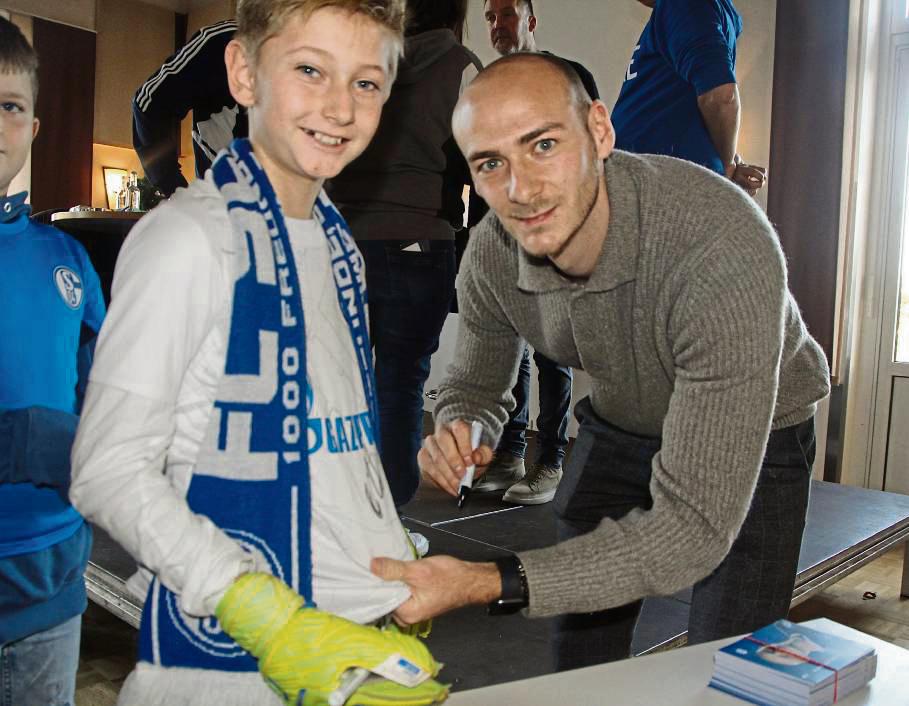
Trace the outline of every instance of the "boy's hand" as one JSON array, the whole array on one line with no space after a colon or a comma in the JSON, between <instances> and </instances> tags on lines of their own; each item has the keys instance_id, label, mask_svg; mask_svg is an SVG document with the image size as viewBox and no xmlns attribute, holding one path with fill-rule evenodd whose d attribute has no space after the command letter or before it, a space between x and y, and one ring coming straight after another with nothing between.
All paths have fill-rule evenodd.
<instances>
[{"instance_id":1,"label":"boy's hand","mask_svg":"<svg viewBox=\"0 0 909 706\"><path fill-rule=\"evenodd\" d=\"M350 669L361 668L387 678L369 680L355 691L350 702L366 706L417 706L442 702L447 696L448 688L432 679L441 668L421 642L392 628L383 630L360 625L317 609L303 606L303 599L280 580L268 574L257 573L241 576L220 601L216 613L223 629L243 647L259 660L259 669L266 681L287 704L325 704L342 683L342 679ZM407 682L406 686L398 682L399 678Z\"/></svg>"},{"instance_id":2,"label":"boy's hand","mask_svg":"<svg viewBox=\"0 0 909 706\"><path fill-rule=\"evenodd\" d=\"M475 482L485 472L485 468L493 459L493 449L487 445L482 444L474 450L471 446L471 425L467 422L458 420L446 425L440 425L433 434L426 437L417 458L421 472L440 488L457 498L459 484L466 471L467 466L473 464L477 466L474 478Z\"/></svg>"}]
</instances>

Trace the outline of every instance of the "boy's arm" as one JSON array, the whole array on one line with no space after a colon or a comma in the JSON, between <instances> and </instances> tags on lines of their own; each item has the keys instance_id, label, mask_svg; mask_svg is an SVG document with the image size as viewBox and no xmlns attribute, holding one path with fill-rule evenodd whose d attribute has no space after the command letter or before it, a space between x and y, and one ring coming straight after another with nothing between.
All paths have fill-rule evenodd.
<instances>
[{"instance_id":1,"label":"boy's arm","mask_svg":"<svg viewBox=\"0 0 909 706\"><path fill-rule=\"evenodd\" d=\"M84 296L84 306L79 345L77 355L76 414L80 413L84 398L98 334L106 313L106 307L103 297L100 280L87 254L84 253L83 260L82 273Z\"/></svg>"},{"instance_id":2,"label":"boy's arm","mask_svg":"<svg viewBox=\"0 0 909 706\"><path fill-rule=\"evenodd\" d=\"M70 481L70 450L79 418L67 412L41 407L30 407L11 410L0 410L0 483L30 483L36 486L66 488Z\"/></svg>"},{"instance_id":3,"label":"boy's arm","mask_svg":"<svg viewBox=\"0 0 909 706\"><path fill-rule=\"evenodd\" d=\"M179 458L187 450L173 447L178 399L185 377L229 291L217 260L221 256L207 239L198 218L188 216L170 201L143 218L128 238L118 260L114 283L112 304L100 336L73 453L72 502L86 518L107 530L138 562L155 573L165 586L179 594L182 607L190 615L211 615L224 591L240 574L256 569L252 557L205 516L195 514L184 500L188 479L164 475L166 458ZM196 409L185 410L185 414L205 414L207 407L201 395Z\"/></svg>"}]
</instances>

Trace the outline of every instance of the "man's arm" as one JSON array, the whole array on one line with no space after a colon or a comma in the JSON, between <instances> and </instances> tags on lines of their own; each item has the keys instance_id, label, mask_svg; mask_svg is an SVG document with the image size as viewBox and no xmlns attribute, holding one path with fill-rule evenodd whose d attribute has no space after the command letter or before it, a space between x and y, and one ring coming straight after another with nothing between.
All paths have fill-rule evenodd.
<instances>
[{"instance_id":1,"label":"man's arm","mask_svg":"<svg viewBox=\"0 0 909 706\"><path fill-rule=\"evenodd\" d=\"M224 50L236 30L235 22L223 22L202 29L179 51L168 59L137 91L133 100L133 144L149 180L169 197L179 187L185 187L187 183L180 170L178 159L179 147L179 122L202 101L218 100L220 96L214 93L221 90L225 82Z\"/></svg>"},{"instance_id":2,"label":"man's arm","mask_svg":"<svg viewBox=\"0 0 909 706\"><path fill-rule=\"evenodd\" d=\"M735 159L740 121L740 103L737 83L726 83L715 87L698 96L697 100L699 109L713 144L722 160L727 178L732 178L736 169Z\"/></svg>"},{"instance_id":3,"label":"man's arm","mask_svg":"<svg viewBox=\"0 0 909 706\"><path fill-rule=\"evenodd\" d=\"M491 462L492 452L515 402L510 392L515 383L524 343L504 313L491 280L505 281L512 287L513 273L506 269L508 259L513 256L502 244L493 241L501 236L493 232L496 216L491 211L476 228L467 246L458 279L459 305L459 322L454 359L442 384L435 409L436 433L426 439L418 457L423 472L442 488L455 495L460 478L471 461L481 466ZM470 444L469 421L478 420L483 428L480 452L472 460Z\"/></svg>"},{"instance_id":4,"label":"man's arm","mask_svg":"<svg viewBox=\"0 0 909 706\"><path fill-rule=\"evenodd\" d=\"M101 333L72 456L73 476L70 498L78 510L89 520L104 528L142 565L155 572L165 586L179 594L182 608L191 615L211 615L225 589L241 574L255 569L252 557L207 518L192 511L185 500L185 478L174 479L164 474L166 459L193 453L191 449L174 447L178 404L185 376L213 324L219 306L230 293L215 252L197 216L190 217L169 201L145 217L133 230L118 258L111 308ZM201 391L194 407L181 410L186 415L200 414L207 404Z\"/></svg>"},{"instance_id":5,"label":"man's arm","mask_svg":"<svg viewBox=\"0 0 909 706\"><path fill-rule=\"evenodd\" d=\"M684 0L680 2L662 3L655 11L653 22L663 50L680 77L692 86L697 96L698 107L712 142L723 164L726 176L731 178L735 169L734 163L740 119L740 101L735 75L735 36L727 26L725 14L714 0Z\"/></svg>"},{"instance_id":6,"label":"man's arm","mask_svg":"<svg viewBox=\"0 0 909 706\"><path fill-rule=\"evenodd\" d=\"M664 421L661 451L654 457L651 489L653 504L649 510L635 510L619 520L604 519L594 531L551 547L519 553L526 576L531 617L542 617L568 612L590 612L623 605L646 596L667 595L694 584L717 567L728 552L748 511L773 417L782 335L786 285L782 257L766 223L763 234L751 228L733 232L691 261L701 265L678 276L669 327L675 362L675 389ZM421 620L458 605L484 602L495 587L484 575L482 565L436 559L432 565L421 561L405 568L385 560L374 563L373 569L381 576L400 576L409 584L414 596L396 612L401 621ZM475 583L477 593L467 591Z\"/></svg>"}]
</instances>

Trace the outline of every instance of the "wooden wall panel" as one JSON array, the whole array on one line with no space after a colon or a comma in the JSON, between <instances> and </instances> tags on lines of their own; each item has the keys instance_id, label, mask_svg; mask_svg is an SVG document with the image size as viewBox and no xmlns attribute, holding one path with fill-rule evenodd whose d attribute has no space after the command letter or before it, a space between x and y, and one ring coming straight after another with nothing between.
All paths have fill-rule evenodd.
<instances>
[{"instance_id":1,"label":"wooden wall panel","mask_svg":"<svg viewBox=\"0 0 909 706\"><path fill-rule=\"evenodd\" d=\"M836 304L838 248L849 11L849 0L801 0L797 2L779 2L777 7L768 196L768 215L777 228L789 267L790 287L801 309L809 330L822 346L830 361L832 355Z\"/></svg>"},{"instance_id":2,"label":"wooden wall panel","mask_svg":"<svg viewBox=\"0 0 909 706\"><path fill-rule=\"evenodd\" d=\"M95 56L95 33L35 18L33 29L33 42L40 59L39 77L40 87L35 111L41 122L39 134L32 148L32 180L31 201L35 212L49 208L68 207L78 204L89 204L91 200L92 141L94 112Z\"/></svg>"},{"instance_id":3,"label":"wooden wall panel","mask_svg":"<svg viewBox=\"0 0 909 706\"><path fill-rule=\"evenodd\" d=\"M137 89L174 52L175 13L167 9L139 2L125 2L121 0L98 0L97 84L96 89L94 142L123 147L132 148L132 99Z\"/></svg>"}]
</instances>

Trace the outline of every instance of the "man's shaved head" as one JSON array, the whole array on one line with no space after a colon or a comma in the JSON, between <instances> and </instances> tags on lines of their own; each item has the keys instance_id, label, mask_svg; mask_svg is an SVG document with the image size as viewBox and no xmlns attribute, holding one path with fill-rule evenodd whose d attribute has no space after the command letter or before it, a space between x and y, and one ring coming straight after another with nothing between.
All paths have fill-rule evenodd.
<instances>
[{"instance_id":1,"label":"man's shaved head","mask_svg":"<svg viewBox=\"0 0 909 706\"><path fill-rule=\"evenodd\" d=\"M493 80L504 72L511 78L521 77L527 80L537 81L542 80L547 69L554 70L556 79L562 84L582 121L586 120L592 101L576 71L564 60L556 56L533 52L516 52L500 58L483 68L470 85L480 87L484 82Z\"/></svg>"}]
</instances>

